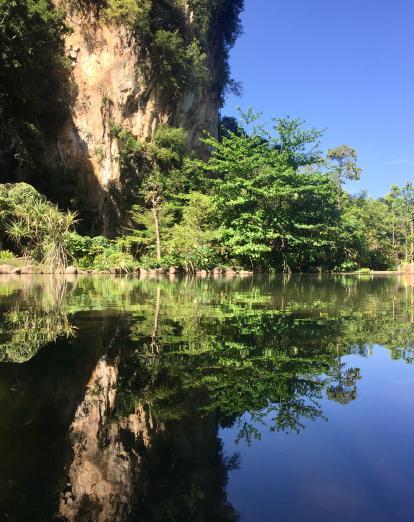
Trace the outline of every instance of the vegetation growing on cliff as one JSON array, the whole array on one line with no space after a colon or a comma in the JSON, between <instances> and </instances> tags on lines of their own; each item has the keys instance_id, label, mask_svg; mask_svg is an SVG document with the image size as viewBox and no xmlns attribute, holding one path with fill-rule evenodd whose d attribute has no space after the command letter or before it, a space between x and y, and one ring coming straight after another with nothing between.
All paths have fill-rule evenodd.
<instances>
[{"instance_id":1,"label":"vegetation growing on cliff","mask_svg":"<svg viewBox=\"0 0 414 522\"><path fill-rule=\"evenodd\" d=\"M57 128L67 102L64 95L65 83L65 64L63 38L67 30L62 12L53 8L50 0L0 0L0 152L9 162L3 163L2 167L11 170L22 164L36 165L42 156L45 136Z\"/></svg>"},{"instance_id":2,"label":"vegetation growing on cliff","mask_svg":"<svg viewBox=\"0 0 414 522\"><path fill-rule=\"evenodd\" d=\"M111 21L125 25L131 32L139 49L140 59L139 68L148 83L155 82L160 88L173 88L176 93L196 90L201 87L209 85L213 92L217 92L222 100L227 88L237 88L237 84L231 80L229 64L229 50L234 44L241 31L240 14L243 8L244 0L193 0L186 2L179 0L108 0L104 5L103 13Z\"/></svg>"}]
</instances>

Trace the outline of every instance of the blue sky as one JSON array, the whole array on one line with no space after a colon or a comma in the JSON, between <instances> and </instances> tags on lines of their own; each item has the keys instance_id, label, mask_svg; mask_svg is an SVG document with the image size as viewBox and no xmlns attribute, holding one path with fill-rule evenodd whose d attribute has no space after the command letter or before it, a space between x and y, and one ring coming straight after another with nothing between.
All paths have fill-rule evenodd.
<instances>
[{"instance_id":1,"label":"blue sky","mask_svg":"<svg viewBox=\"0 0 414 522\"><path fill-rule=\"evenodd\" d=\"M355 147L359 152L359 162L364 172L360 182L349 184L348 189L354 192L366 189L374 196L384 195L391 185L414 180L414 2L406 0L263 0L245 0L246 8L243 17L244 33L231 53L232 76L243 84L243 93L240 99L230 95L222 112L226 115L235 115L237 104L244 109L251 107L262 112L265 120L281 116L301 117L310 126L327 129L322 142L323 150L344 143Z\"/></svg>"}]
</instances>

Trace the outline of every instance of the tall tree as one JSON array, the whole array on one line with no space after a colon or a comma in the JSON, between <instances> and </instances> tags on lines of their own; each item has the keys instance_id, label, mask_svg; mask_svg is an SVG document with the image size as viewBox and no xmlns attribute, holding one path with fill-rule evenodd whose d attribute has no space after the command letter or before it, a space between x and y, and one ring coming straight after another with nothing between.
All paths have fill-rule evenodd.
<instances>
[{"instance_id":1,"label":"tall tree","mask_svg":"<svg viewBox=\"0 0 414 522\"><path fill-rule=\"evenodd\" d=\"M330 177L314 168L322 159L317 150L317 141L320 131L303 129L300 120L277 120L272 130L268 132L260 123L257 116L250 112L244 115L244 132L230 132L219 141L210 137L205 141L212 149L212 155L207 164L201 166L212 179L212 196L217 209L218 239L227 260L253 267L259 265L283 266L285 270L299 266L311 266L322 262L333 247L333 233L337 226L338 213L335 207L335 188Z\"/></svg>"},{"instance_id":2,"label":"tall tree","mask_svg":"<svg viewBox=\"0 0 414 522\"><path fill-rule=\"evenodd\" d=\"M328 150L327 155L328 160L333 164L333 173L337 184L338 196L338 208L340 205L340 198L342 194L342 187L346 180L359 180L361 175L362 171L357 164L358 155L357 150L347 145L343 144L335 148Z\"/></svg>"}]
</instances>

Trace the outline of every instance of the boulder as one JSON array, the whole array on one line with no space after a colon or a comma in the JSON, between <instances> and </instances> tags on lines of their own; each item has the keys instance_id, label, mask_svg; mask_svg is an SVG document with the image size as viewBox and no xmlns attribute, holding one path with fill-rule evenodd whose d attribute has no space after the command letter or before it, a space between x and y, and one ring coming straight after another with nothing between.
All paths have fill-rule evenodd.
<instances>
[{"instance_id":1,"label":"boulder","mask_svg":"<svg viewBox=\"0 0 414 522\"><path fill-rule=\"evenodd\" d=\"M0 267L0 274L8 274L12 273L13 267L11 265L5 264L1 264Z\"/></svg>"},{"instance_id":2,"label":"boulder","mask_svg":"<svg viewBox=\"0 0 414 522\"><path fill-rule=\"evenodd\" d=\"M65 274L77 274L78 272L78 271L77 267L73 266L67 266L65 269Z\"/></svg>"},{"instance_id":3,"label":"boulder","mask_svg":"<svg viewBox=\"0 0 414 522\"><path fill-rule=\"evenodd\" d=\"M21 274L21 268L19 267L17 267L13 269L11 273L14 274Z\"/></svg>"}]
</instances>

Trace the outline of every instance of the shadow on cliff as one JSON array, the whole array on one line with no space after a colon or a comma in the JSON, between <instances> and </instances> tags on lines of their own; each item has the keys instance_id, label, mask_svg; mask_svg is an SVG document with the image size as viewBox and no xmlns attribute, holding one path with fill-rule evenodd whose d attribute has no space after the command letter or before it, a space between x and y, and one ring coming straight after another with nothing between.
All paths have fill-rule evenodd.
<instances>
[{"instance_id":1,"label":"shadow on cliff","mask_svg":"<svg viewBox=\"0 0 414 522\"><path fill-rule=\"evenodd\" d=\"M54 203L58 204L61 209L77 211L80 219L79 230L83 233L94 235L103 233L110 236L114 234L118 226L119 218L115 202L110 189L105 189L96 176L87 140L89 136L83 137L74 120L73 112L78 95L78 89L70 68L65 68L60 74L58 92L50 92L47 97L51 106L59 106L59 110L41 118L41 135L26 162L19 161L19 139L9 136L7 141L3 135L7 130L8 135L13 131L0 126L0 170L0 183L10 183L25 182L32 185Z\"/></svg>"}]
</instances>

